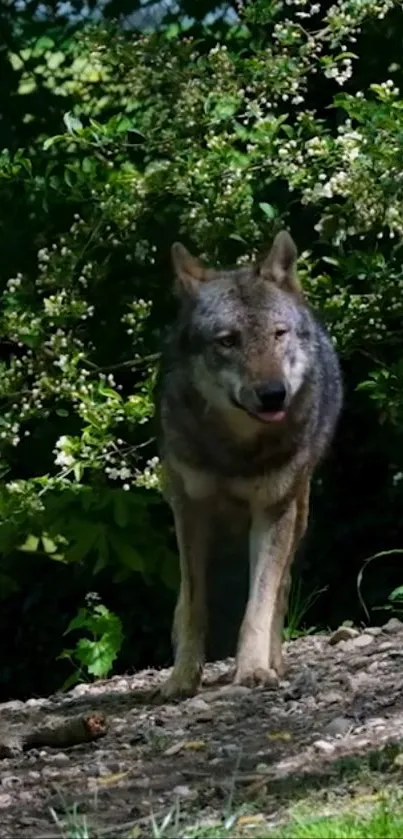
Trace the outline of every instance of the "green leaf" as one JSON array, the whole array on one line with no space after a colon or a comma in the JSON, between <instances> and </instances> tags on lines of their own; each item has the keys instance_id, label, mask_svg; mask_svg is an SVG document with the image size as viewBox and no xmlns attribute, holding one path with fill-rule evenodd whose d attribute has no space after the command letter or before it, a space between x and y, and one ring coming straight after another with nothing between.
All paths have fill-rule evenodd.
<instances>
[{"instance_id":1,"label":"green leaf","mask_svg":"<svg viewBox=\"0 0 403 839\"><path fill-rule=\"evenodd\" d=\"M110 532L110 540L114 550L115 551L120 562L129 568L134 571L141 572L145 572L145 565L143 557L140 554L133 546L130 542L126 541L119 535L114 532Z\"/></svg>"},{"instance_id":2,"label":"green leaf","mask_svg":"<svg viewBox=\"0 0 403 839\"><path fill-rule=\"evenodd\" d=\"M130 496L125 490L115 490L113 496L114 520L119 527L124 528L128 526L129 518Z\"/></svg>"},{"instance_id":3,"label":"green leaf","mask_svg":"<svg viewBox=\"0 0 403 839\"><path fill-rule=\"evenodd\" d=\"M76 134L79 130L83 128L81 121L70 112L66 112L63 117L63 121L69 134Z\"/></svg>"},{"instance_id":4,"label":"green leaf","mask_svg":"<svg viewBox=\"0 0 403 839\"><path fill-rule=\"evenodd\" d=\"M244 245L248 244L247 243L245 239L241 236L239 234L233 233L229 236L230 239L241 243Z\"/></svg>"},{"instance_id":5,"label":"green leaf","mask_svg":"<svg viewBox=\"0 0 403 839\"><path fill-rule=\"evenodd\" d=\"M84 522L76 526L75 540L66 553L66 561L71 562L78 562L88 555L95 545L99 534L97 526L90 522Z\"/></svg>"},{"instance_id":6,"label":"green leaf","mask_svg":"<svg viewBox=\"0 0 403 839\"><path fill-rule=\"evenodd\" d=\"M80 608L76 616L72 619L68 625L67 629L65 630L64 635L65 635L76 629L86 628L88 624L88 610L85 608Z\"/></svg>"},{"instance_id":7,"label":"green leaf","mask_svg":"<svg viewBox=\"0 0 403 839\"><path fill-rule=\"evenodd\" d=\"M34 78L26 78L21 81L19 86L18 91L20 95L27 95L33 92L37 88L37 84Z\"/></svg>"},{"instance_id":8,"label":"green leaf","mask_svg":"<svg viewBox=\"0 0 403 839\"><path fill-rule=\"evenodd\" d=\"M77 483L79 483L82 479L84 472L85 466L81 463L76 463L73 470L74 476Z\"/></svg>"},{"instance_id":9,"label":"green leaf","mask_svg":"<svg viewBox=\"0 0 403 839\"><path fill-rule=\"evenodd\" d=\"M36 536L31 534L27 538L25 542L21 545L20 545L18 549L25 552L35 552L37 551L40 539Z\"/></svg>"},{"instance_id":10,"label":"green leaf","mask_svg":"<svg viewBox=\"0 0 403 839\"><path fill-rule=\"evenodd\" d=\"M55 554L57 550L57 546L53 540L48 536L43 534L42 537L42 541L43 547L45 552L49 554Z\"/></svg>"},{"instance_id":11,"label":"green leaf","mask_svg":"<svg viewBox=\"0 0 403 839\"><path fill-rule=\"evenodd\" d=\"M43 150L46 151L52 146L56 143L61 141L63 138L64 140L63 135L56 135L48 138L44 141L43 146Z\"/></svg>"},{"instance_id":12,"label":"green leaf","mask_svg":"<svg viewBox=\"0 0 403 839\"><path fill-rule=\"evenodd\" d=\"M108 397L116 401L122 402L122 398L120 395L117 391L110 388L104 386L100 386L99 389L99 393L104 396Z\"/></svg>"},{"instance_id":13,"label":"green leaf","mask_svg":"<svg viewBox=\"0 0 403 839\"><path fill-rule=\"evenodd\" d=\"M62 686L62 691L67 691L77 684L82 681L81 675L79 670L76 670L65 680Z\"/></svg>"},{"instance_id":14,"label":"green leaf","mask_svg":"<svg viewBox=\"0 0 403 839\"><path fill-rule=\"evenodd\" d=\"M38 38L33 48L32 55L37 57L44 53L45 51L53 49L55 43L53 39L45 35Z\"/></svg>"},{"instance_id":15,"label":"green leaf","mask_svg":"<svg viewBox=\"0 0 403 839\"><path fill-rule=\"evenodd\" d=\"M276 212L275 208L271 205L267 203L263 202L264 203L259 203L259 206L262 211L266 217L267 219L272 220L276 217Z\"/></svg>"},{"instance_id":16,"label":"green leaf","mask_svg":"<svg viewBox=\"0 0 403 839\"><path fill-rule=\"evenodd\" d=\"M228 119L234 115L239 107L240 100L237 96L226 94L228 95L217 96L214 92L207 97L204 106L205 113L209 115L212 122L219 122Z\"/></svg>"},{"instance_id":17,"label":"green leaf","mask_svg":"<svg viewBox=\"0 0 403 839\"><path fill-rule=\"evenodd\" d=\"M110 637L106 635L98 641L92 641L86 638L80 639L77 644L75 654L80 663L85 666L89 673L95 677L102 678L108 675L117 656L118 650Z\"/></svg>"},{"instance_id":18,"label":"green leaf","mask_svg":"<svg viewBox=\"0 0 403 839\"><path fill-rule=\"evenodd\" d=\"M65 61L66 57L64 53L60 51L54 52L49 55L47 59L47 65L50 70L55 70Z\"/></svg>"},{"instance_id":19,"label":"green leaf","mask_svg":"<svg viewBox=\"0 0 403 839\"><path fill-rule=\"evenodd\" d=\"M110 554L110 550L109 541L105 532L105 528L102 528L101 532L99 532L96 542L97 555L97 559L96 564L94 568L94 573L97 573L104 568L105 568L109 561Z\"/></svg>"},{"instance_id":20,"label":"green leaf","mask_svg":"<svg viewBox=\"0 0 403 839\"><path fill-rule=\"evenodd\" d=\"M95 161L92 159L88 157L84 157L81 164L83 172L87 174L91 174L94 172L95 168Z\"/></svg>"},{"instance_id":21,"label":"green leaf","mask_svg":"<svg viewBox=\"0 0 403 839\"><path fill-rule=\"evenodd\" d=\"M325 256L323 256L322 259L325 262L331 265L339 267L338 266L340 265L339 260L333 257Z\"/></svg>"}]
</instances>

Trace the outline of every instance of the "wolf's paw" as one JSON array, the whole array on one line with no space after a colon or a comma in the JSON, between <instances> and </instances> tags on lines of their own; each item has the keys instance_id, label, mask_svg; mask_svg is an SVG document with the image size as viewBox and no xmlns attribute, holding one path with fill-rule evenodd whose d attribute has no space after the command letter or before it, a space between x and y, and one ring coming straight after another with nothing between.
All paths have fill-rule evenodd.
<instances>
[{"instance_id":1,"label":"wolf's paw","mask_svg":"<svg viewBox=\"0 0 403 839\"><path fill-rule=\"evenodd\" d=\"M243 685L252 688L258 686L276 688L279 682L279 677L274 669L261 667L237 667L234 678L234 684Z\"/></svg>"},{"instance_id":2,"label":"wolf's paw","mask_svg":"<svg viewBox=\"0 0 403 839\"><path fill-rule=\"evenodd\" d=\"M199 670L190 672L188 671L183 672L179 669L176 673L174 669L171 675L162 685L159 690L160 697L165 700L170 700L189 697L193 696L197 691L200 685L201 677Z\"/></svg>"}]
</instances>

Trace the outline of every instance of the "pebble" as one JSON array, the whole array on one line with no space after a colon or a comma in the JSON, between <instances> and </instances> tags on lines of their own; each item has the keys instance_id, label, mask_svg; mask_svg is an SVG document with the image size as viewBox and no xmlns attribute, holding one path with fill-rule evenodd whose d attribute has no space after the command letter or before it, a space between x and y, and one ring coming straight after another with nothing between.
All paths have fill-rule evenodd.
<instances>
[{"instance_id":1,"label":"pebble","mask_svg":"<svg viewBox=\"0 0 403 839\"><path fill-rule=\"evenodd\" d=\"M376 637L382 634L382 627L378 627L374 626L376 627L370 627L366 628L365 633L368 634L373 635L371 636Z\"/></svg>"},{"instance_id":2,"label":"pebble","mask_svg":"<svg viewBox=\"0 0 403 839\"><path fill-rule=\"evenodd\" d=\"M328 736L337 737L344 736L352 729L353 725L353 721L347 717L339 716L331 720L325 728L325 732Z\"/></svg>"},{"instance_id":3,"label":"pebble","mask_svg":"<svg viewBox=\"0 0 403 839\"><path fill-rule=\"evenodd\" d=\"M329 691L319 695L317 700L326 705L338 704L342 704L344 700L343 694L339 692L334 690Z\"/></svg>"},{"instance_id":4,"label":"pebble","mask_svg":"<svg viewBox=\"0 0 403 839\"><path fill-rule=\"evenodd\" d=\"M189 787L185 785L179 785L173 788L173 793L179 797L188 799L197 797L197 791L193 790Z\"/></svg>"},{"instance_id":5,"label":"pebble","mask_svg":"<svg viewBox=\"0 0 403 839\"><path fill-rule=\"evenodd\" d=\"M240 685L226 685L216 690L207 691L203 693L203 697L206 702L222 701L229 699L240 699L251 695L252 689L246 686Z\"/></svg>"},{"instance_id":6,"label":"pebble","mask_svg":"<svg viewBox=\"0 0 403 839\"><path fill-rule=\"evenodd\" d=\"M394 634L403 631L403 624L398 618L392 617L384 624L382 628L383 632L388 632L386 633Z\"/></svg>"},{"instance_id":7,"label":"pebble","mask_svg":"<svg viewBox=\"0 0 403 839\"><path fill-rule=\"evenodd\" d=\"M343 652L348 652L363 648L368 646L374 643L374 637L366 633L365 633L344 642L343 647Z\"/></svg>"},{"instance_id":8,"label":"pebble","mask_svg":"<svg viewBox=\"0 0 403 839\"><path fill-rule=\"evenodd\" d=\"M328 643L332 646L337 644L343 641L347 641L355 638L359 636L359 631L353 627L345 626L341 626L333 632L329 639Z\"/></svg>"},{"instance_id":9,"label":"pebble","mask_svg":"<svg viewBox=\"0 0 403 839\"><path fill-rule=\"evenodd\" d=\"M326 740L318 740L313 743L313 747L318 751L325 755L332 755L335 751L335 745L330 742Z\"/></svg>"},{"instance_id":10,"label":"pebble","mask_svg":"<svg viewBox=\"0 0 403 839\"><path fill-rule=\"evenodd\" d=\"M185 706L186 710L197 713L203 712L207 711L210 712L209 704L202 698L198 697L194 697L186 702Z\"/></svg>"},{"instance_id":11,"label":"pebble","mask_svg":"<svg viewBox=\"0 0 403 839\"><path fill-rule=\"evenodd\" d=\"M0 793L0 809L4 809L7 808L11 806L13 802L13 797L8 793Z\"/></svg>"}]
</instances>

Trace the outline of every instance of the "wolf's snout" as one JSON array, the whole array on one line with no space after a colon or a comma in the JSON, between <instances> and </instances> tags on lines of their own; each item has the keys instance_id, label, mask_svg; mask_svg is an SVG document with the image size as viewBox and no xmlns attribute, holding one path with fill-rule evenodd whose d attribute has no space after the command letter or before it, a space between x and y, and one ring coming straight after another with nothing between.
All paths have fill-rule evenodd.
<instances>
[{"instance_id":1,"label":"wolf's snout","mask_svg":"<svg viewBox=\"0 0 403 839\"><path fill-rule=\"evenodd\" d=\"M279 380L275 380L258 384L255 388L255 394L259 405L258 412L277 412L283 410L287 394L285 384Z\"/></svg>"}]
</instances>

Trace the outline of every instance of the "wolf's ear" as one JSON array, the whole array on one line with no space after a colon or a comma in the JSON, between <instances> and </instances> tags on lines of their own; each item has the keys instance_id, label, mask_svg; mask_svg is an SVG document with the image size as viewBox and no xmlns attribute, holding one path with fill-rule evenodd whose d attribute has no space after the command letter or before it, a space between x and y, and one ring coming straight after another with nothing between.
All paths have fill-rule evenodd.
<instances>
[{"instance_id":1,"label":"wolf's ear","mask_svg":"<svg viewBox=\"0 0 403 839\"><path fill-rule=\"evenodd\" d=\"M171 252L173 266L179 287L188 292L195 292L198 284L206 279L206 269L200 260L192 256L182 244L177 242L172 245Z\"/></svg>"},{"instance_id":2,"label":"wolf's ear","mask_svg":"<svg viewBox=\"0 0 403 839\"><path fill-rule=\"evenodd\" d=\"M286 231L281 231L276 235L270 251L261 263L259 268L259 272L262 277L273 282L283 289L297 294L301 294L302 290L296 274L297 248L290 234Z\"/></svg>"}]
</instances>

